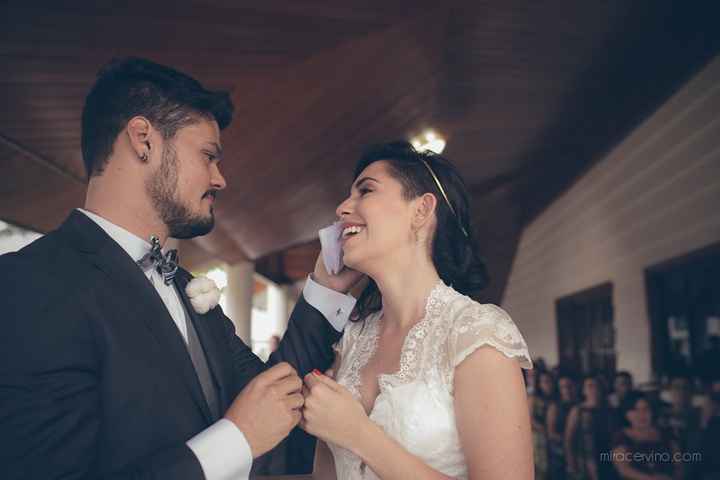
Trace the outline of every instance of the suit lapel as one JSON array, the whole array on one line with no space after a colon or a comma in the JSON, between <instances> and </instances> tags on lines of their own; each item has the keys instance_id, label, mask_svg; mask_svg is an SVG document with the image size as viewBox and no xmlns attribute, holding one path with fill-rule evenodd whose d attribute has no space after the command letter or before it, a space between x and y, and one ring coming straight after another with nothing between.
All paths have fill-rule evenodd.
<instances>
[{"instance_id":1,"label":"suit lapel","mask_svg":"<svg viewBox=\"0 0 720 480\"><path fill-rule=\"evenodd\" d=\"M126 296L132 303L159 346L160 356L164 359L170 375L176 376L179 371L181 381L209 424L212 418L184 340L158 293L143 272L119 245L113 240L96 224L82 213L75 211L60 229L65 228L75 238L73 244L98 268L108 276L118 294Z\"/></svg>"},{"instance_id":2,"label":"suit lapel","mask_svg":"<svg viewBox=\"0 0 720 480\"><path fill-rule=\"evenodd\" d=\"M210 325L217 320L210 318L213 314L209 312L203 315L198 314L194 309L185 291L187 284L192 280L192 276L188 272L180 268L174 280L176 288L181 298L189 319L193 324L206 357L207 363L218 390L222 412L228 405L228 396L229 390L226 379L231 378L230 374L226 369L228 361L221 358L222 347L221 340L216 335Z\"/></svg>"}]
</instances>

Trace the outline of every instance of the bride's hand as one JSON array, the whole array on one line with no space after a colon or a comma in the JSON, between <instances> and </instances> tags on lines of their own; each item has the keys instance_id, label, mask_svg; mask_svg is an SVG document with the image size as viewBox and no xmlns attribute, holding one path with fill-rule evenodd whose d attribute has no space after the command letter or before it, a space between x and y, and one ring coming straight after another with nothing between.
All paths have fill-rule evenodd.
<instances>
[{"instance_id":1,"label":"bride's hand","mask_svg":"<svg viewBox=\"0 0 720 480\"><path fill-rule=\"evenodd\" d=\"M322 252L318 256L312 276L314 281L323 286L342 293L346 293L362 279L366 275L355 270L345 267L336 275L332 275L327 272L322 257Z\"/></svg>"},{"instance_id":2,"label":"bride's hand","mask_svg":"<svg viewBox=\"0 0 720 480\"><path fill-rule=\"evenodd\" d=\"M365 425L370 421L362 405L351 394L346 388L336 382L331 378L317 371L307 374L304 379L305 387L303 391L305 398L300 425L306 432L347 449L352 450Z\"/></svg>"}]
</instances>

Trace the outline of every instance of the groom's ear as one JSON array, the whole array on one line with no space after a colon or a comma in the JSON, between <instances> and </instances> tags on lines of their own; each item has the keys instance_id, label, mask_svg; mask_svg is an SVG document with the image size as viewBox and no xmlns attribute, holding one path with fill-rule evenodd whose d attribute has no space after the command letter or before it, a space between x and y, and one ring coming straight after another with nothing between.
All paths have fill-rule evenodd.
<instances>
[{"instance_id":1,"label":"groom's ear","mask_svg":"<svg viewBox=\"0 0 720 480\"><path fill-rule=\"evenodd\" d=\"M151 139L152 127L148 119L142 116L135 116L128 122L126 130L127 132L128 140L132 149L135 153L138 159L145 163L149 162L151 157Z\"/></svg>"}]
</instances>

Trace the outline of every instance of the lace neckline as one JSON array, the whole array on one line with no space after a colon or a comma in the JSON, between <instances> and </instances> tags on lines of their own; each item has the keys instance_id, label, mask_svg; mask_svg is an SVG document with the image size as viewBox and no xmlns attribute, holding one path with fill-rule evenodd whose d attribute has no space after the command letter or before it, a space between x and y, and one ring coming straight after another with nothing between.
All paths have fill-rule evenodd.
<instances>
[{"instance_id":1,"label":"lace neckline","mask_svg":"<svg viewBox=\"0 0 720 480\"><path fill-rule=\"evenodd\" d=\"M425 312L423 318L411 327L403 341L400 356L400 367L398 371L391 373L382 373L377 375L379 391L373 402L368 416L371 416L378 399L388 387L394 383L409 383L417 372L416 363L418 359L418 350L434 319L440 316L443 303L443 293L451 289L440 280L432 289L425 304ZM379 339L379 323L382 316L382 309L369 320L363 340L360 344L357 359L353 364L348 376L349 381L347 386L353 396L362 403L362 396L360 391L362 383L361 373L376 352Z\"/></svg>"}]
</instances>

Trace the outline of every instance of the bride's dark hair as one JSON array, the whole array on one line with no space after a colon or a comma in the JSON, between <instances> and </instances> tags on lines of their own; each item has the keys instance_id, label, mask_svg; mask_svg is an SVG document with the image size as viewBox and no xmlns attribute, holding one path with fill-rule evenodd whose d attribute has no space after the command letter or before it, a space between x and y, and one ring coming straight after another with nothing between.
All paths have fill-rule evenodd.
<instances>
[{"instance_id":1,"label":"bride's dark hair","mask_svg":"<svg viewBox=\"0 0 720 480\"><path fill-rule=\"evenodd\" d=\"M411 200L426 193L433 193L437 199L436 208L437 225L432 240L432 261L441 279L460 293L471 296L484 288L489 281L485 265L479 254L473 231L470 226L468 191L456 168L445 158L432 152L418 152L409 142L399 141L371 147L365 152L356 165L353 180L356 180L363 170L376 161L384 161L388 163L390 175L401 183L405 200ZM369 283L361 293L351 320L358 321L382 308L382 300L380 292L375 282L369 278ZM430 168L440 183L453 209L451 209L437 185Z\"/></svg>"}]
</instances>

